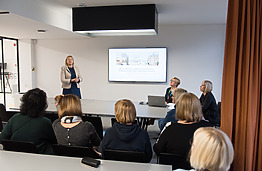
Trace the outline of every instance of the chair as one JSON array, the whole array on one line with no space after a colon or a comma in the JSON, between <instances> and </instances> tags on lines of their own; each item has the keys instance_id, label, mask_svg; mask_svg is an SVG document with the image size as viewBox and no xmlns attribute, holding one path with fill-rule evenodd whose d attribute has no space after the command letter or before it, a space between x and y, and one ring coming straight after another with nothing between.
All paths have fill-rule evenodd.
<instances>
[{"instance_id":1,"label":"chair","mask_svg":"<svg viewBox=\"0 0 262 171\"><path fill-rule=\"evenodd\" d=\"M3 145L3 149L9 151L23 152L32 153L38 153L38 151L36 145L32 142L16 141L3 139L1 143Z\"/></svg>"},{"instance_id":2,"label":"chair","mask_svg":"<svg viewBox=\"0 0 262 171\"><path fill-rule=\"evenodd\" d=\"M3 122L6 122L11 118L7 115L5 106L2 104L0 104L0 116Z\"/></svg>"},{"instance_id":3,"label":"chair","mask_svg":"<svg viewBox=\"0 0 262 171\"><path fill-rule=\"evenodd\" d=\"M92 148L88 147L74 146L70 146L55 144L52 145L55 155L63 156L74 157L82 157L80 158L86 157L97 158L101 158Z\"/></svg>"},{"instance_id":4,"label":"chair","mask_svg":"<svg viewBox=\"0 0 262 171\"><path fill-rule=\"evenodd\" d=\"M142 152L132 151L114 150L110 149L105 149L104 151L103 158L106 160L113 160L122 161L135 162L146 163L150 162L146 159L146 155Z\"/></svg>"},{"instance_id":5,"label":"chair","mask_svg":"<svg viewBox=\"0 0 262 171\"><path fill-rule=\"evenodd\" d=\"M86 116L82 116L82 120L84 121L88 121L88 122L92 123L92 124L96 130L97 133L101 140L103 139L103 129L101 117L96 117L88 116L84 115Z\"/></svg>"},{"instance_id":6,"label":"chair","mask_svg":"<svg viewBox=\"0 0 262 171\"><path fill-rule=\"evenodd\" d=\"M0 133L3 129L3 125L1 117L0 118Z\"/></svg>"},{"instance_id":7,"label":"chair","mask_svg":"<svg viewBox=\"0 0 262 171\"><path fill-rule=\"evenodd\" d=\"M50 119L52 123L57 119L59 118L58 115L58 113L56 112L45 112L44 116L49 119Z\"/></svg>"},{"instance_id":8,"label":"chair","mask_svg":"<svg viewBox=\"0 0 262 171\"><path fill-rule=\"evenodd\" d=\"M192 168L189 162L185 156L183 156L176 154L164 153L160 153L160 155L158 157L158 162L159 164L172 165L172 170L177 169L192 169Z\"/></svg>"}]
</instances>

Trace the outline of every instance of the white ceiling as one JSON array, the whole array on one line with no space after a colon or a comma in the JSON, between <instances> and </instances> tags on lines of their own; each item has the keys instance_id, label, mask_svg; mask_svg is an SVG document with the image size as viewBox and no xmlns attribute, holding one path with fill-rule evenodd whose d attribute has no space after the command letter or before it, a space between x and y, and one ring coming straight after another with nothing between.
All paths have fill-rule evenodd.
<instances>
[{"instance_id":1,"label":"white ceiling","mask_svg":"<svg viewBox=\"0 0 262 171\"><path fill-rule=\"evenodd\" d=\"M60 0L33 0L56 7L65 7L70 8L78 6L79 3L83 3L87 6L98 6L119 5L142 4L156 4L158 9L159 17L159 25L166 25L189 24L226 24L227 0L127 0ZM62 39L83 38L87 37L60 28L49 25L27 18L13 14L0 14L0 36L22 39ZM48 31L45 33L38 33L37 30L39 29L44 29ZM0 5L0 13L2 9L3 10Z\"/></svg>"}]
</instances>

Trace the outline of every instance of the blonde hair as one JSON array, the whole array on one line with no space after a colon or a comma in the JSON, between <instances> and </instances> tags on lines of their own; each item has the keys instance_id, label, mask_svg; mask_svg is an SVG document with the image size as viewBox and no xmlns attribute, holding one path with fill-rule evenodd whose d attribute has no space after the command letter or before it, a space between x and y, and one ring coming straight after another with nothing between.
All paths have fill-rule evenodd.
<instances>
[{"instance_id":1,"label":"blonde hair","mask_svg":"<svg viewBox=\"0 0 262 171\"><path fill-rule=\"evenodd\" d=\"M174 102L175 104L178 99L182 94L187 92L188 91L182 88L176 88L173 92L173 94Z\"/></svg>"},{"instance_id":2,"label":"blonde hair","mask_svg":"<svg viewBox=\"0 0 262 171\"><path fill-rule=\"evenodd\" d=\"M183 120L187 122L197 122L201 120L203 115L202 112L201 104L197 96L192 93L183 93L179 98L177 102L176 103L176 116L178 120Z\"/></svg>"},{"instance_id":3,"label":"blonde hair","mask_svg":"<svg viewBox=\"0 0 262 171\"><path fill-rule=\"evenodd\" d=\"M59 108L58 113L59 118L61 118L65 116L80 116L81 118L82 114L81 103L79 97L75 95L71 94L67 94L69 95L63 95L65 96L60 95L55 97L55 100L59 100L56 102L59 104Z\"/></svg>"},{"instance_id":4,"label":"blonde hair","mask_svg":"<svg viewBox=\"0 0 262 171\"><path fill-rule=\"evenodd\" d=\"M192 145L190 155L190 162L192 167L196 169L202 170L219 171L225 171L229 170L229 169L234 157L234 151L233 146L230 140L227 135L223 132L217 129L210 127L203 127L195 131Z\"/></svg>"},{"instance_id":5,"label":"blonde hair","mask_svg":"<svg viewBox=\"0 0 262 171\"><path fill-rule=\"evenodd\" d=\"M212 82L208 80L205 80L203 81L205 85L205 89L204 92L211 92L213 88L213 86Z\"/></svg>"},{"instance_id":6,"label":"blonde hair","mask_svg":"<svg viewBox=\"0 0 262 171\"><path fill-rule=\"evenodd\" d=\"M72 64L74 67L74 60L73 56L70 55L66 57L65 61L65 65L68 66L67 61L67 60L70 56L73 60L73 64Z\"/></svg>"},{"instance_id":7,"label":"blonde hair","mask_svg":"<svg viewBox=\"0 0 262 171\"><path fill-rule=\"evenodd\" d=\"M122 100L117 101L115 105L115 112L116 120L122 124L131 123L133 123L135 121L136 115L136 110L134 105L131 101L126 99L122 99Z\"/></svg>"}]
</instances>

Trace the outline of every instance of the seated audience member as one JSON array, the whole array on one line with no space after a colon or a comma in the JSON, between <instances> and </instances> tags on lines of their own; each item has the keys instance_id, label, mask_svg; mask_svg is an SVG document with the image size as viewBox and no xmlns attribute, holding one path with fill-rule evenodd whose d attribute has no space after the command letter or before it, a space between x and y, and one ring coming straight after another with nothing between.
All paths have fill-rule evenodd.
<instances>
[{"instance_id":1,"label":"seated audience member","mask_svg":"<svg viewBox=\"0 0 262 171\"><path fill-rule=\"evenodd\" d=\"M153 148L156 154L165 153L177 154L181 156L187 156L191 146L190 141L193 137L194 132L200 127L207 127L212 125L209 122L202 120L202 114L201 105L199 99L194 94L190 93L183 93L180 97L176 103L176 116L178 120L177 122L168 122L165 126L160 135Z\"/></svg>"},{"instance_id":2,"label":"seated audience member","mask_svg":"<svg viewBox=\"0 0 262 171\"><path fill-rule=\"evenodd\" d=\"M67 94L69 95L60 95L55 98L56 99L59 106L58 114L59 118L53 122L53 127L57 140L58 144L64 145L75 146L84 146L86 147L99 146L99 145L101 141L94 127L91 123L86 121L84 123L81 118L82 114L82 112L80 100L77 96L72 94Z\"/></svg>"},{"instance_id":3,"label":"seated audience member","mask_svg":"<svg viewBox=\"0 0 262 171\"><path fill-rule=\"evenodd\" d=\"M211 127L207 127L205 128L199 128L199 129L195 131L190 153L190 160L191 166L197 170L210 171L228 171L233 160L234 156L234 151L233 146L230 140L227 135L223 132L217 129ZM177 171L181 170L183 169L177 169Z\"/></svg>"},{"instance_id":4,"label":"seated audience member","mask_svg":"<svg viewBox=\"0 0 262 171\"><path fill-rule=\"evenodd\" d=\"M158 125L160 129L161 132L167 122L173 122L177 121L176 117L175 116L176 111L176 107L175 105L173 110L172 108L171 110L167 112L166 117L162 119L159 119L158 124ZM176 102L178 99L182 94L187 92L187 91L181 88L178 88L174 90L173 93L172 100L173 98L173 103L177 103Z\"/></svg>"},{"instance_id":5,"label":"seated audience member","mask_svg":"<svg viewBox=\"0 0 262 171\"><path fill-rule=\"evenodd\" d=\"M124 99L116 102L115 107L115 114L117 122L114 123L113 127L106 130L104 137L100 146L100 150L103 154L104 149L122 150L129 151L135 151L144 152L148 160L148 162L151 160L152 156L152 151L148 133L140 128L139 125L135 124L134 123L136 116L136 110L134 104L129 100Z\"/></svg>"},{"instance_id":6,"label":"seated audience member","mask_svg":"<svg viewBox=\"0 0 262 171\"><path fill-rule=\"evenodd\" d=\"M215 99L211 91L212 91L213 87L212 82L207 80L204 80L201 85L199 90L203 92L200 98L200 101L202 106L202 110L204 118L214 124L216 124L220 123L220 118L218 112L218 107Z\"/></svg>"},{"instance_id":7,"label":"seated audience member","mask_svg":"<svg viewBox=\"0 0 262 171\"><path fill-rule=\"evenodd\" d=\"M56 138L52 128L52 124L50 120L44 117L43 116L47 107L47 100L46 93L38 88L30 90L23 95L21 99L20 113L17 114L10 118L4 128L0 135L0 144L3 138L4 139L17 141L32 142L36 144L39 153L46 154L53 154L52 144L56 143Z\"/></svg>"},{"instance_id":8,"label":"seated audience member","mask_svg":"<svg viewBox=\"0 0 262 171\"><path fill-rule=\"evenodd\" d=\"M173 92L180 84L180 80L176 77L172 78L171 78L170 82L170 86L172 86L166 89L165 98L165 102L168 103L172 103L173 100L172 99Z\"/></svg>"}]
</instances>

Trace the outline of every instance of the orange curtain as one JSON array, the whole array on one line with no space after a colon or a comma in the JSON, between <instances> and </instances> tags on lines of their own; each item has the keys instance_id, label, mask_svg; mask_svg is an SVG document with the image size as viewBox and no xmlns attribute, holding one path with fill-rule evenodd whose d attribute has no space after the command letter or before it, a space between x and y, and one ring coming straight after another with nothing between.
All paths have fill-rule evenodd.
<instances>
[{"instance_id":1,"label":"orange curtain","mask_svg":"<svg viewBox=\"0 0 262 171\"><path fill-rule=\"evenodd\" d=\"M221 105L221 129L230 136L234 146L235 152L234 162L231 166L231 170L240 171L249 171L262 170L262 94L261 90L262 86L262 27L261 23L262 17L262 0L228 0L228 8L226 32L226 37L223 74Z\"/></svg>"}]
</instances>

